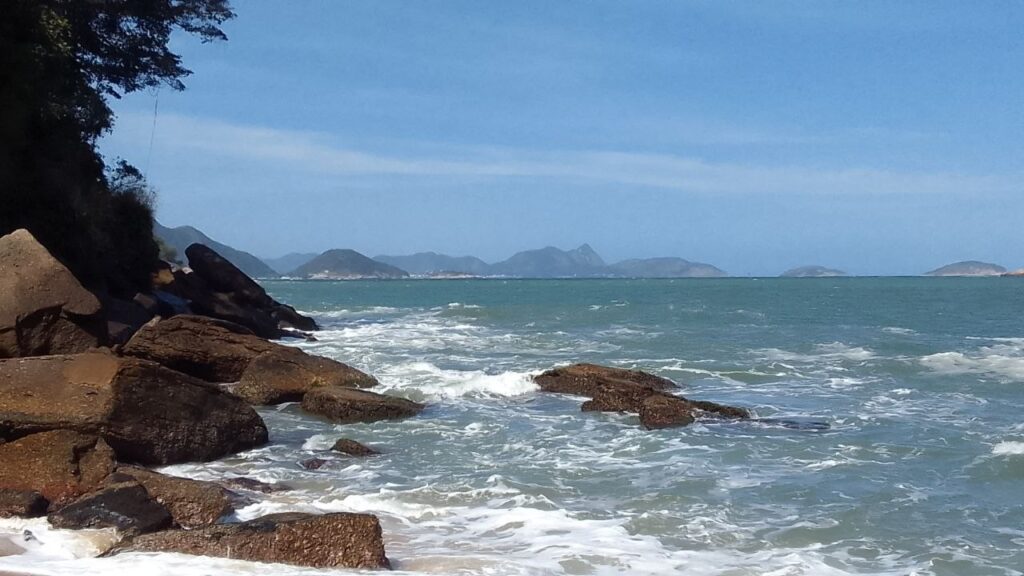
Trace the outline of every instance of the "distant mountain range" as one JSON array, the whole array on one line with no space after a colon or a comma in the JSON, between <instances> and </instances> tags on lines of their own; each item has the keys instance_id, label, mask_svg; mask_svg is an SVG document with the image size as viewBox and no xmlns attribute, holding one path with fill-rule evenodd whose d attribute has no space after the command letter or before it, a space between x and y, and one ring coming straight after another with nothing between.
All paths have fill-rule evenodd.
<instances>
[{"instance_id":1,"label":"distant mountain range","mask_svg":"<svg viewBox=\"0 0 1024 576\"><path fill-rule=\"evenodd\" d=\"M399 256L378 255L372 259L397 267L415 275L430 275L446 273L458 273L482 276L488 275L490 265L478 258L472 256L454 257L433 252L422 252L411 255Z\"/></svg>"},{"instance_id":2,"label":"distant mountain range","mask_svg":"<svg viewBox=\"0 0 1024 576\"><path fill-rule=\"evenodd\" d=\"M836 277L847 276L846 272L840 270L827 268L822 266L814 265L790 269L782 273L779 277L798 278L831 277Z\"/></svg>"},{"instance_id":3,"label":"distant mountain range","mask_svg":"<svg viewBox=\"0 0 1024 576\"><path fill-rule=\"evenodd\" d=\"M925 273L926 276L996 276L1001 275L1007 272L1005 268L995 264L977 261L961 261L941 267Z\"/></svg>"},{"instance_id":4,"label":"distant mountain range","mask_svg":"<svg viewBox=\"0 0 1024 576\"><path fill-rule=\"evenodd\" d=\"M254 278L272 278L281 275L254 255L231 247L214 240L192 226L182 226L174 228L168 228L154 221L154 235L168 245L174 248L179 259L185 260L185 248L194 243L201 243L211 248L232 263L246 274Z\"/></svg>"},{"instance_id":5,"label":"distant mountain range","mask_svg":"<svg viewBox=\"0 0 1024 576\"><path fill-rule=\"evenodd\" d=\"M317 279L360 279L364 278L387 279L408 278L409 273L396 267L374 260L356 251L347 249L333 249L325 252L290 272L288 276L293 277Z\"/></svg>"}]
</instances>

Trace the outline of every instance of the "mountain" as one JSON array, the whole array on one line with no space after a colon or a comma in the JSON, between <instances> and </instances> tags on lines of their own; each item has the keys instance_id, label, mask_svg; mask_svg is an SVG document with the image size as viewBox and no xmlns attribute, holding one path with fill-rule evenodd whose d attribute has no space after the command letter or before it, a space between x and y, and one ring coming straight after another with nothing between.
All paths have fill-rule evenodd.
<instances>
[{"instance_id":1,"label":"mountain","mask_svg":"<svg viewBox=\"0 0 1024 576\"><path fill-rule=\"evenodd\" d=\"M406 271L372 259L358 252L348 249L332 249L323 253L289 273L288 276L318 279L387 279L404 278L410 276Z\"/></svg>"},{"instance_id":2,"label":"mountain","mask_svg":"<svg viewBox=\"0 0 1024 576\"><path fill-rule=\"evenodd\" d=\"M177 251L178 258L185 259L185 248L194 243L201 243L214 250L249 276L255 278L272 278L280 275L255 256L249 253L235 249L212 239L194 227L188 226L182 226L174 228L168 228L154 221L154 235Z\"/></svg>"},{"instance_id":3,"label":"mountain","mask_svg":"<svg viewBox=\"0 0 1024 576\"><path fill-rule=\"evenodd\" d=\"M277 258L262 258L263 261L279 273L283 275L316 258L319 255L315 253L291 253Z\"/></svg>"},{"instance_id":4,"label":"mountain","mask_svg":"<svg viewBox=\"0 0 1024 576\"><path fill-rule=\"evenodd\" d=\"M658 258L636 259L627 260L614 264L608 268L617 275L635 278L672 278L695 277L722 277L729 276L726 272L712 265L688 261L682 258L670 257L662 257Z\"/></svg>"},{"instance_id":5,"label":"mountain","mask_svg":"<svg viewBox=\"0 0 1024 576\"><path fill-rule=\"evenodd\" d=\"M565 251L550 246L545 248L520 252L506 260L490 266L490 275L537 278L603 276L611 273L602 258L586 243L573 250Z\"/></svg>"},{"instance_id":6,"label":"mountain","mask_svg":"<svg viewBox=\"0 0 1024 576\"><path fill-rule=\"evenodd\" d=\"M827 268L822 266L813 265L790 269L780 274L780 277L799 278L828 277L834 277L847 276L846 272L840 270Z\"/></svg>"},{"instance_id":7,"label":"mountain","mask_svg":"<svg viewBox=\"0 0 1024 576\"><path fill-rule=\"evenodd\" d=\"M454 257L433 252L421 252L416 254L401 256L394 256L382 255L374 257L374 260L397 267L416 275L429 275L439 273L459 273L480 276L488 275L490 265L478 258L472 256Z\"/></svg>"},{"instance_id":8,"label":"mountain","mask_svg":"<svg viewBox=\"0 0 1024 576\"><path fill-rule=\"evenodd\" d=\"M963 261L947 265L925 273L926 276L993 276L1000 275L1008 271L1001 266L995 264L976 261Z\"/></svg>"}]
</instances>

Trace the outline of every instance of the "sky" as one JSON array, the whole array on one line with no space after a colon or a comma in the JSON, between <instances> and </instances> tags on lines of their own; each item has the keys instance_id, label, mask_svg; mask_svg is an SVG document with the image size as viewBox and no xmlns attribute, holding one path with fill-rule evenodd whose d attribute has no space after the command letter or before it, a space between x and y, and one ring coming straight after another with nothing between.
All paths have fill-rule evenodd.
<instances>
[{"instance_id":1,"label":"sky","mask_svg":"<svg viewBox=\"0 0 1024 576\"><path fill-rule=\"evenodd\" d=\"M182 93L166 88L132 94L112 103L119 120L100 146L107 158L124 158L144 171L158 195L157 217L165 226L192 225L220 241L263 257L348 247L370 255L434 251L500 261L516 251L553 245L567 250L588 242L609 262L636 257L676 256L716 265L735 275L775 275L793 266L820 264L858 274L916 274L956 260L978 259L1016 268L1024 264L1024 4L1016 1L605 1L480 1L296 0L288 3L233 0L236 18L225 25L228 42L203 44L181 34L172 43L192 72Z\"/></svg>"}]
</instances>

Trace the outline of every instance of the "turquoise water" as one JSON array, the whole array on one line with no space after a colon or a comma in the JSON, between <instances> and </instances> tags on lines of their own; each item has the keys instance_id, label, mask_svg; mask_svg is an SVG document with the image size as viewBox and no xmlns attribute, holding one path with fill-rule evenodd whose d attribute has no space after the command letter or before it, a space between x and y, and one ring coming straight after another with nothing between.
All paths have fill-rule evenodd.
<instances>
[{"instance_id":1,"label":"turquoise water","mask_svg":"<svg viewBox=\"0 0 1024 576\"><path fill-rule=\"evenodd\" d=\"M316 282L266 282L272 295L316 316L323 326L318 342L299 345L377 374L383 390L429 403L421 417L398 422L338 426L304 415L293 405L264 409L273 445L219 463L170 467L169 472L201 478L247 475L287 482L299 490L274 494L237 513L240 519L283 510L374 512L382 519L388 551L399 571L420 574L643 574L787 575L860 574L1008 575L1024 573L1024 282L1010 278L845 278L837 279L770 279ZM701 423L682 429L644 431L632 415L580 413L580 398L537 393L529 375L576 360L639 368L676 380L686 396L750 407L759 417L826 423L827 430L794 429L763 422ZM109 560L55 559L36 564L51 573L148 569L155 573L253 573L252 564L164 555L128 555ZM296 463L324 451L341 435L379 447L386 455L368 460L333 459L319 471L304 471ZM307 573L286 567L274 573Z\"/></svg>"}]
</instances>

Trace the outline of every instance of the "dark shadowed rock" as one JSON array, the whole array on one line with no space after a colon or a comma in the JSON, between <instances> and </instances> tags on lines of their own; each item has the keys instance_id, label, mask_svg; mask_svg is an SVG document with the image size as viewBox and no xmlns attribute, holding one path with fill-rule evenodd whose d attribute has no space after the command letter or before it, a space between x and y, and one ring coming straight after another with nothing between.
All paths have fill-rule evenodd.
<instances>
[{"instance_id":1,"label":"dark shadowed rock","mask_svg":"<svg viewBox=\"0 0 1024 576\"><path fill-rule=\"evenodd\" d=\"M109 485L86 495L50 514L47 519L53 527L67 529L112 528L130 534L141 534L169 528L172 524L172 517L169 511L154 499L141 484L134 482L123 482Z\"/></svg>"},{"instance_id":2,"label":"dark shadowed rock","mask_svg":"<svg viewBox=\"0 0 1024 576\"><path fill-rule=\"evenodd\" d=\"M154 499L169 510L175 525L190 529L211 525L234 510L231 496L226 489L215 483L165 475L143 468L121 465L115 475L119 479L129 479L140 483Z\"/></svg>"},{"instance_id":3,"label":"dark shadowed rock","mask_svg":"<svg viewBox=\"0 0 1024 576\"><path fill-rule=\"evenodd\" d=\"M317 470L321 468L328 463L326 460L319 458L312 458L302 461L300 464L301 467L307 470Z\"/></svg>"},{"instance_id":4,"label":"dark shadowed rock","mask_svg":"<svg viewBox=\"0 0 1024 576\"><path fill-rule=\"evenodd\" d=\"M260 285L233 264L212 249L203 244L193 243L186 248L185 252L191 269L201 277L215 291L225 293L232 293L242 302L258 308L270 308L275 302Z\"/></svg>"},{"instance_id":5,"label":"dark shadowed rock","mask_svg":"<svg viewBox=\"0 0 1024 576\"><path fill-rule=\"evenodd\" d=\"M17 490L0 488L0 518L14 517L29 518L42 516L46 514L49 504L48 500L38 492L30 490Z\"/></svg>"},{"instance_id":6,"label":"dark shadowed rock","mask_svg":"<svg viewBox=\"0 0 1024 576\"><path fill-rule=\"evenodd\" d=\"M351 439L341 438L333 445L332 450L352 456L361 457L379 455L380 452Z\"/></svg>"},{"instance_id":7,"label":"dark shadowed rock","mask_svg":"<svg viewBox=\"0 0 1024 576\"><path fill-rule=\"evenodd\" d=\"M124 344L131 338L133 334L149 321L154 316L142 306L133 301L123 300L106 295L102 297L104 316L107 324L108 340L111 345Z\"/></svg>"},{"instance_id":8,"label":"dark shadowed rock","mask_svg":"<svg viewBox=\"0 0 1024 576\"><path fill-rule=\"evenodd\" d=\"M32 435L0 445L0 489L37 492L56 506L60 506L98 487L115 468L114 453L103 440L94 435L88 435L66 430L56 430Z\"/></svg>"},{"instance_id":9,"label":"dark shadowed rock","mask_svg":"<svg viewBox=\"0 0 1024 576\"><path fill-rule=\"evenodd\" d=\"M639 388L657 390L668 390L676 387L673 381L640 371L601 366L592 364L581 363L547 371L535 377L535 382L546 392L562 393L594 397L602 390L617 389L633 390Z\"/></svg>"},{"instance_id":10,"label":"dark shadowed rock","mask_svg":"<svg viewBox=\"0 0 1024 576\"><path fill-rule=\"evenodd\" d=\"M21 229L0 238L0 358L81 352L104 344L107 338L106 325L99 300L81 285L70 271L50 254L28 231Z\"/></svg>"},{"instance_id":11,"label":"dark shadowed rock","mask_svg":"<svg viewBox=\"0 0 1024 576\"><path fill-rule=\"evenodd\" d=\"M301 405L303 410L321 416L338 423L371 422L382 420L404 418L416 415L423 410L424 406L406 399L349 388L332 387L315 389L305 394Z\"/></svg>"},{"instance_id":12,"label":"dark shadowed rock","mask_svg":"<svg viewBox=\"0 0 1024 576\"><path fill-rule=\"evenodd\" d=\"M260 355L251 362L241 377L235 393L249 402L258 405L275 404L301 400L310 390L333 387L369 388L378 385L376 378L349 366L330 359L307 354L296 348L280 346L274 351Z\"/></svg>"},{"instance_id":13,"label":"dark shadowed rock","mask_svg":"<svg viewBox=\"0 0 1024 576\"><path fill-rule=\"evenodd\" d=\"M127 546L116 551L170 552L262 562L282 563L319 568L391 568L385 553L380 524L375 515L339 513L319 515L288 513L267 516L244 523L216 525L194 530L174 530L139 536Z\"/></svg>"},{"instance_id":14,"label":"dark shadowed rock","mask_svg":"<svg viewBox=\"0 0 1024 576\"><path fill-rule=\"evenodd\" d=\"M122 461L158 464L214 459L267 443L267 430L260 416L243 401L213 385L147 361L96 352L86 354L0 360L0 438L14 438L38 432L63 428L102 436Z\"/></svg>"},{"instance_id":15,"label":"dark shadowed rock","mask_svg":"<svg viewBox=\"0 0 1024 576\"><path fill-rule=\"evenodd\" d=\"M656 394L648 397L640 404L639 413L641 424L647 429L657 429L670 427L685 426L692 423L699 417L706 417L730 419L745 419L751 417L746 409L717 404L712 402L702 401L693 401L685 398L664 394Z\"/></svg>"}]
</instances>

